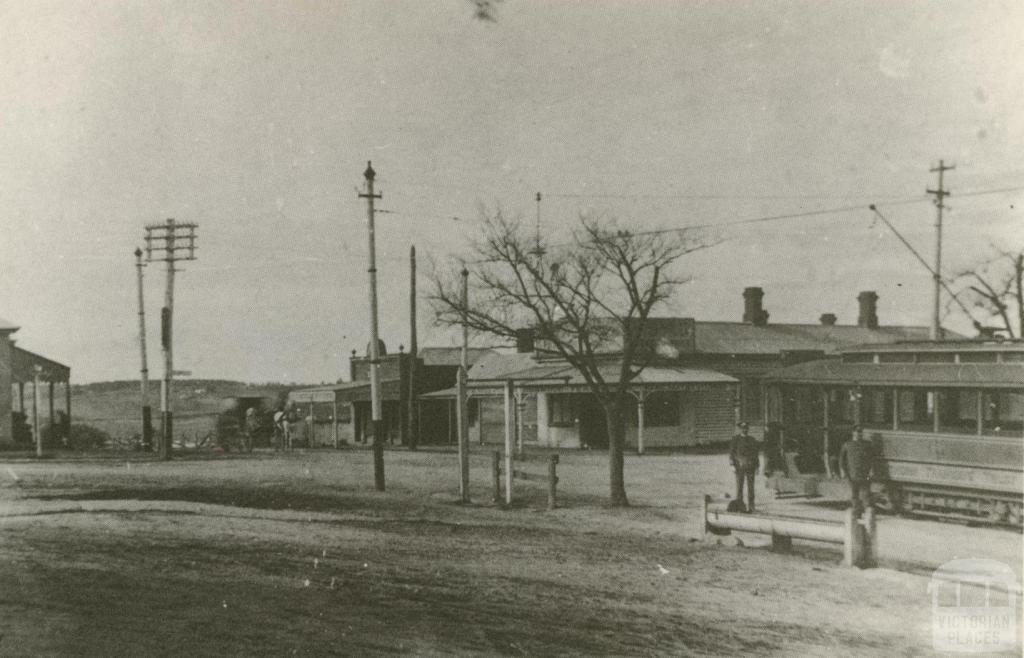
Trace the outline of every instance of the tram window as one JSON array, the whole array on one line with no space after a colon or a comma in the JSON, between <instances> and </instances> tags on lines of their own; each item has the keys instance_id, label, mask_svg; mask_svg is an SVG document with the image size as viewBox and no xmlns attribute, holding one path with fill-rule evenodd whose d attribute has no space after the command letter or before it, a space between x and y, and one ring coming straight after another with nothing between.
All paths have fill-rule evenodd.
<instances>
[{"instance_id":1,"label":"tram window","mask_svg":"<svg viewBox=\"0 0 1024 658\"><path fill-rule=\"evenodd\" d=\"M864 427L878 429L891 429L893 413L893 395L891 390L869 388L862 390L861 407L862 415L861 419Z\"/></svg>"},{"instance_id":2,"label":"tram window","mask_svg":"<svg viewBox=\"0 0 1024 658\"><path fill-rule=\"evenodd\" d=\"M1024 431L1024 393L1016 392L993 391L984 393L983 404L984 410L983 433L987 435L998 436L1020 436Z\"/></svg>"},{"instance_id":3,"label":"tram window","mask_svg":"<svg viewBox=\"0 0 1024 658\"><path fill-rule=\"evenodd\" d=\"M1001 356L1002 362L1006 363L1013 362L1024 362L1024 352L1004 352Z\"/></svg>"},{"instance_id":4,"label":"tram window","mask_svg":"<svg viewBox=\"0 0 1024 658\"><path fill-rule=\"evenodd\" d=\"M899 409L898 428L902 430L929 432L934 431L934 396L933 392L922 389L899 390L898 411Z\"/></svg>"},{"instance_id":5,"label":"tram window","mask_svg":"<svg viewBox=\"0 0 1024 658\"><path fill-rule=\"evenodd\" d=\"M833 389L829 391L829 425L852 423L854 419L853 408L854 410L854 401L851 397L851 391L848 389Z\"/></svg>"},{"instance_id":6,"label":"tram window","mask_svg":"<svg viewBox=\"0 0 1024 658\"><path fill-rule=\"evenodd\" d=\"M938 392L939 426L939 432L963 434L977 434L977 391L944 390Z\"/></svg>"}]
</instances>

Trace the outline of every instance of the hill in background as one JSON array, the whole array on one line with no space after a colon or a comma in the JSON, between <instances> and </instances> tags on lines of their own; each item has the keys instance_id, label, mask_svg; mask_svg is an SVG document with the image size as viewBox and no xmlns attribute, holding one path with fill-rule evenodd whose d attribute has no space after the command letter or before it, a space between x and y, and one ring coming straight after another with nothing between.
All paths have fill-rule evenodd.
<instances>
[{"instance_id":1,"label":"hill in background","mask_svg":"<svg viewBox=\"0 0 1024 658\"><path fill-rule=\"evenodd\" d=\"M285 384L273 383L255 384L226 380L180 379L173 383L173 407L175 422L175 435L201 433L212 430L215 416L227 407L229 398L236 396L258 396L266 399L266 404L272 405L291 390L308 386L304 384ZM127 438L141 431L141 393L139 380L123 380L118 381L71 385L73 422L92 425L107 432L116 438ZM160 427L160 381L154 379L150 384L149 399L153 415L153 424Z\"/></svg>"}]
</instances>

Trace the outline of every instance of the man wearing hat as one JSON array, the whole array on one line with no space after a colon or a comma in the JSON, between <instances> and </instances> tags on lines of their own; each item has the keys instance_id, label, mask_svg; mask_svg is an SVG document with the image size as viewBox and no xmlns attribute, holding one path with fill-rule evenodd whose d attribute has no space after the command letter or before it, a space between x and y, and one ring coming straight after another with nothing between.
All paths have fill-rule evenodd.
<instances>
[{"instance_id":1,"label":"man wearing hat","mask_svg":"<svg viewBox=\"0 0 1024 658\"><path fill-rule=\"evenodd\" d=\"M858 425L853 428L852 438L843 444L840 450L839 462L840 468L844 475L849 481L851 490L851 502L856 515L860 515L864 508L871 506L870 493L870 481L874 459L874 446L864 438L863 428Z\"/></svg>"},{"instance_id":2,"label":"man wearing hat","mask_svg":"<svg viewBox=\"0 0 1024 658\"><path fill-rule=\"evenodd\" d=\"M730 462L734 469L736 481L736 501L742 505L743 498L744 484L747 491L747 512L755 512L755 502L754 479L759 466L760 443L749 433L749 424L744 421L737 424L740 432L732 438L730 449Z\"/></svg>"}]
</instances>

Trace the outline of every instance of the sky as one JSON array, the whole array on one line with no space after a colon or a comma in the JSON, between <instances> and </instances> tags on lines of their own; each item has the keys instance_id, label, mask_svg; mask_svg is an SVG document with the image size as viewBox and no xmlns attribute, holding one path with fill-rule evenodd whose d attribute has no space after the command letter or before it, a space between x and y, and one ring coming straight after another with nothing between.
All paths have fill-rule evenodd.
<instances>
[{"instance_id":1,"label":"sky","mask_svg":"<svg viewBox=\"0 0 1024 658\"><path fill-rule=\"evenodd\" d=\"M938 183L930 169L943 160L957 167L945 174L949 208L944 215L943 274L950 275L1024 239L1024 3L971 1L762 2L503 0L493 21L477 20L469 0L282 2L0 0L0 317L20 327L18 345L71 366L73 382L137 378L140 367L135 248L143 244L144 226L173 219L199 224L197 261L181 263L175 286L175 367L202 378L313 383L346 378L349 351L365 352L369 334L367 208L360 197L367 160L376 169L380 334L391 352L409 341L409 249L415 245L419 259L419 345L457 345L458 336L435 326L425 297L430 269L456 263L480 228L481 213L498 209L535 223L540 192L540 225L549 239L565 237L583 213L598 213L650 231L704 225L718 244L679 263L691 280L658 314L740 321L744 286L761 286L772 322L813 322L826 311L855 324L858 291L877 290L881 324L930 324L931 275L867 207L873 202L930 263L935 255L935 208L924 191ZM161 262L144 268L150 374L161 373L158 318L166 281ZM752 223L738 221L835 209L846 210ZM969 324L953 314L947 326L969 332Z\"/></svg>"}]
</instances>

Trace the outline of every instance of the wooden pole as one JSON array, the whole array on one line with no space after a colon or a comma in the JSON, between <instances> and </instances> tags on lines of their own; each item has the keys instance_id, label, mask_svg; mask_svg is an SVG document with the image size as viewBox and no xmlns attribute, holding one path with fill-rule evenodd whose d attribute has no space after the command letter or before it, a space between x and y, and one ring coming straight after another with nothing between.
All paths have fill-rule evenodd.
<instances>
[{"instance_id":1,"label":"wooden pole","mask_svg":"<svg viewBox=\"0 0 1024 658\"><path fill-rule=\"evenodd\" d=\"M39 425L39 418L40 394L39 390L40 382L41 366L34 366L33 393L33 432L35 440L37 457L42 457L43 453L42 436Z\"/></svg>"},{"instance_id":2,"label":"wooden pole","mask_svg":"<svg viewBox=\"0 0 1024 658\"><path fill-rule=\"evenodd\" d=\"M409 352L410 364L409 368L408 407L408 445L410 449L417 449L419 442L419 425L417 397L418 393L417 371L418 351L416 292L416 253L415 246L411 246L410 251L410 348Z\"/></svg>"},{"instance_id":3,"label":"wooden pole","mask_svg":"<svg viewBox=\"0 0 1024 658\"><path fill-rule=\"evenodd\" d=\"M338 409L337 394L335 393L333 397L332 406L333 432L333 438L334 448L338 450L340 441L339 440L338 415Z\"/></svg>"},{"instance_id":4,"label":"wooden pole","mask_svg":"<svg viewBox=\"0 0 1024 658\"><path fill-rule=\"evenodd\" d=\"M504 391L505 433L504 439L505 455L505 502L510 505L512 503L513 455L513 392L514 382L510 380L505 382Z\"/></svg>"},{"instance_id":5,"label":"wooden pole","mask_svg":"<svg viewBox=\"0 0 1024 658\"><path fill-rule=\"evenodd\" d=\"M492 458L493 494L493 502L500 503L502 499L501 490L501 464L500 466L501 456L499 451L492 451Z\"/></svg>"},{"instance_id":6,"label":"wooden pole","mask_svg":"<svg viewBox=\"0 0 1024 658\"><path fill-rule=\"evenodd\" d=\"M558 481L557 472L557 465L559 462L559 456L556 454L550 455L548 467L548 510L552 510L556 508L556 490Z\"/></svg>"},{"instance_id":7,"label":"wooden pole","mask_svg":"<svg viewBox=\"0 0 1024 658\"><path fill-rule=\"evenodd\" d=\"M468 302L468 270L464 267L461 272L461 296L462 342L457 384L458 453L460 473L459 491L461 502L469 502L469 433L468 424L469 420L468 409L468 328L467 322Z\"/></svg>"},{"instance_id":8,"label":"wooden pole","mask_svg":"<svg viewBox=\"0 0 1024 658\"><path fill-rule=\"evenodd\" d=\"M369 367L371 391L371 425L373 437L373 455L375 488L379 491L385 491L385 482L383 448L383 427L381 409L381 396L378 367L380 358L379 350L377 286L375 247L375 231L374 200L382 196L374 193L374 183L375 173L369 161L364 174L367 184L367 193L357 195L368 200L369 299L370 303L370 362Z\"/></svg>"},{"instance_id":9,"label":"wooden pole","mask_svg":"<svg viewBox=\"0 0 1024 658\"><path fill-rule=\"evenodd\" d=\"M152 450L153 444L152 410L149 399L149 383L146 344L145 315L143 284L143 271L142 250L138 247L135 251L137 274L137 287L139 310L139 334L141 359L140 382L142 425L142 448L147 451Z\"/></svg>"}]
</instances>

